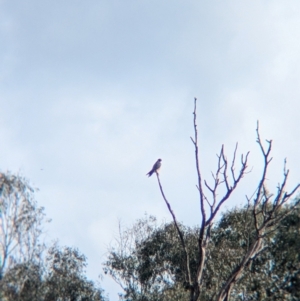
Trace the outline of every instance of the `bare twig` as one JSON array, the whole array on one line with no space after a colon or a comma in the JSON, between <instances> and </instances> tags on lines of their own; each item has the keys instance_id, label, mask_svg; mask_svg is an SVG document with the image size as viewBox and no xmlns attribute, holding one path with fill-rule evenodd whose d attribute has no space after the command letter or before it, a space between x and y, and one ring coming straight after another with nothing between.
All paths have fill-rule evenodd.
<instances>
[{"instance_id":1,"label":"bare twig","mask_svg":"<svg viewBox=\"0 0 300 301\"><path fill-rule=\"evenodd\" d=\"M235 179L236 181L235 176L234 170L236 154L238 146L238 143L236 143L236 147L235 148L232 162L231 167L231 171L232 177L235 182Z\"/></svg>"},{"instance_id":2,"label":"bare twig","mask_svg":"<svg viewBox=\"0 0 300 301\"><path fill-rule=\"evenodd\" d=\"M223 170L225 184L227 189L227 191L223 197L221 199L209 218L207 220L206 225L208 225L212 223L216 215L224 202L229 198L232 193L236 188L238 184L243 177L247 168L247 163L249 152L246 154L245 159L242 159L242 165L239 174L237 178L233 179L233 183L231 187L229 184L227 178L227 173L226 168L227 166L227 162L225 158L223 147L221 152L224 163L224 172Z\"/></svg>"},{"instance_id":3,"label":"bare twig","mask_svg":"<svg viewBox=\"0 0 300 301\"><path fill-rule=\"evenodd\" d=\"M218 159L216 172L211 174L213 179L212 184L202 180L199 158L198 131L197 130L197 100L195 97L193 116L194 137L191 137L195 152L195 160L197 176L197 187L199 194L201 220L198 238L197 269L196 275L191 275L189 254L184 237L183 231L179 227L176 217L164 193L158 173L157 176L159 186L163 198L173 219L174 224L177 230L185 256L186 278L189 284L187 288L190 292L190 301L198 301L201 294L203 282L203 272L205 263L207 248L210 238L210 230L219 211L222 206L230 197L243 177L248 173L248 161L249 151L245 155L241 155L239 170L236 170L238 144L236 144L233 155L232 161L228 160L225 153L224 145L222 145L220 152L217 156ZM284 205L296 192L300 186L300 183L288 194L285 189L289 172L286 168L286 160L284 164L283 180L277 189L277 193L272 203L273 195L268 192L265 184L268 167L272 159L270 155L272 148L272 140L266 140L268 146L264 147L259 134L259 123L257 123L256 134L257 132L257 139L263 158L263 167L262 174L257 187L253 194L249 199L247 196L248 206L245 215L245 227L254 223L254 237L252 237L253 233L253 227L249 231L249 237L244 238L248 241L247 247L247 251L239 263L235 266L219 292L214 294L214 300L221 301L228 301L233 287L242 276L244 271L251 263L254 259L268 247L264 245L266 235L275 229L283 218L293 210L293 208L283 213L280 211ZM224 188L225 192L221 197L218 197L218 190L220 186ZM205 186L211 196L211 201L206 197L203 190ZM208 215L205 206L211 208ZM251 209L252 216L248 213Z\"/></svg>"},{"instance_id":4,"label":"bare twig","mask_svg":"<svg viewBox=\"0 0 300 301\"><path fill-rule=\"evenodd\" d=\"M223 301L228 300L232 288L242 275L243 272L250 262L267 248L264 244L264 238L279 227L280 221L293 211L300 201L297 202L290 207L287 211L279 215L279 211L288 200L297 191L300 186L299 183L289 194L284 191L286 184L289 171L286 168L286 159L284 163L283 178L281 185L278 185L277 194L273 202L273 205L270 205L272 194L269 194L265 186L266 177L269 164L273 158L269 157L271 152L272 144L272 140L266 140L268 145L266 149L263 146L260 137L259 130L259 126L257 123L257 141L260 147L264 160L264 165L261 178L258 185L256 195L253 200L252 214L253 214L254 223L256 234L255 239L241 261L232 272L218 294L217 301ZM248 202L248 208L251 208L249 206L251 198L247 198Z\"/></svg>"}]
</instances>

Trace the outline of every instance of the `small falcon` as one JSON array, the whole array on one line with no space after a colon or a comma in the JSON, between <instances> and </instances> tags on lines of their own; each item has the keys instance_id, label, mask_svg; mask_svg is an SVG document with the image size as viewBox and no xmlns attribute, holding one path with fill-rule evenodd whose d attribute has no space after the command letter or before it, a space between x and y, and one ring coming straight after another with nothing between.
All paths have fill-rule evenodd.
<instances>
[{"instance_id":1,"label":"small falcon","mask_svg":"<svg viewBox=\"0 0 300 301\"><path fill-rule=\"evenodd\" d=\"M149 178L155 171L155 173L159 173L158 172L161 166L161 162L162 160L160 159L159 158L153 166L152 170L146 174Z\"/></svg>"}]
</instances>

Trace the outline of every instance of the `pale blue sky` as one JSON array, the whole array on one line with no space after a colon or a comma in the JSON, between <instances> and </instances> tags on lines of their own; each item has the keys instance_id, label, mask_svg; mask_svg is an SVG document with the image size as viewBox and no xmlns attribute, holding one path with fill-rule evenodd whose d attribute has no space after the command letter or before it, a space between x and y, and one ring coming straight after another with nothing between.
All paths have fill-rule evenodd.
<instances>
[{"instance_id":1,"label":"pale blue sky","mask_svg":"<svg viewBox=\"0 0 300 301\"><path fill-rule=\"evenodd\" d=\"M215 155L223 142L230 155L237 140L243 151L251 150L250 163L253 170L227 207L241 203L245 194L253 192L262 162L255 140L256 120L260 120L262 137L274 140L274 159L270 176L270 189L274 189L281 176L283 159L287 157L291 171L289 188L299 181L300 163L298 157L299 150L300 66L300 2L296 0L278 1L154 1L105 1L101 0L73 1L28 1L0 0L0 165L2 171L20 172L41 190L37 195L38 203L45 206L48 217L53 219L47 231L48 240L59 238L61 245L77 246L89 259L89 277L95 279L102 270L101 264L105 259L106 248L116 235L119 218L124 225L130 225L145 212L155 215L160 219L171 220L160 194L155 178L148 179L145 175L159 157L163 159L161 177L167 195L178 217L182 222L195 225L199 219L197 192L195 188L196 178L193 158L194 152L189 137L193 134L192 121L193 97L198 97L198 117L201 159L204 174L207 178L216 165ZM118 300L117 291L122 291L106 277L101 284L113 301Z\"/></svg>"}]
</instances>

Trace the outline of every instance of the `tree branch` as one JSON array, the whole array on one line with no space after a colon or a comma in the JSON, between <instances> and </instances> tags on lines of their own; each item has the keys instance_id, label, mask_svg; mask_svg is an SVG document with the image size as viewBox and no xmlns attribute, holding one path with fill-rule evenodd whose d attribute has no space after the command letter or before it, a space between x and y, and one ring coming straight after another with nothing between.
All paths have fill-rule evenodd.
<instances>
[{"instance_id":1,"label":"tree branch","mask_svg":"<svg viewBox=\"0 0 300 301\"><path fill-rule=\"evenodd\" d=\"M204 205L204 201L202 185L202 180L201 176L199 160L198 141L197 123L196 121L197 117L196 113L197 107L197 98L194 98L194 109L193 113L194 117L193 122L194 120L194 138L195 139L191 138L193 142L195 149L195 156L196 166L198 181L198 185L200 200L200 205L202 217L202 225L205 225L206 218L206 214Z\"/></svg>"},{"instance_id":2,"label":"tree branch","mask_svg":"<svg viewBox=\"0 0 300 301\"><path fill-rule=\"evenodd\" d=\"M278 185L277 194L271 206L269 202L273 194L269 194L265 186L266 177L269 164L273 158L269 158L272 146L272 140L266 140L268 144L267 150L264 148L261 141L259 131L259 125L257 122L257 140L263 156L264 161L264 165L261 178L258 186L256 195L253 200L252 214L253 214L256 235L253 242L241 261L233 271L221 289L218 295L217 301L226 301L230 296L230 291L242 275L244 270L250 264L248 263L266 248L263 247L264 239L268 234L276 229L282 219L292 212L300 201L296 202L288 211L282 214L278 214L278 213L282 206L297 190L300 186L299 184L289 193L283 192L286 185L288 174L288 170L286 170L286 161L285 159L283 172L284 176L281 185ZM268 231L266 230L273 227L274 228ZM248 205L250 201L248 198Z\"/></svg>"},{"instance_id":3,"label":"tree branch","mask_svg":"<svg viewBox=\"0 0 300 301\"><path fill-rule=\"evenodd\" d=\"M184 251L186 262L186 276L190 286L192 286L192 281L191 277L190 268L189 256L187 248L185 242L183 234L178 225L176 217L172 209L170 204L167 199L165 195L160 181L159 175L156 171L158 182L162 196L167 206L169 211L171 214L176 228Z\"/></svg>"}]
</instances>

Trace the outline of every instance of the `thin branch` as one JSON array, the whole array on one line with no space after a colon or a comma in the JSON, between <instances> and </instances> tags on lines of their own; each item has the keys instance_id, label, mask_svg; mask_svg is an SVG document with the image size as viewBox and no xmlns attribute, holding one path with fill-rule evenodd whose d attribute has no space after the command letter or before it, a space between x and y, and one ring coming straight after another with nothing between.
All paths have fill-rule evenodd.
<instances>
[{"instance_id":1,"label":"thin branch","mask_svg":"<svg viewBox=\"0 0 300 301\"><path fill-rule=\"evenodd\" d=\"M190 286L191 284L192 286L192 282L190 270L189 256L187 248L185 242L183 234L178 225L176 217L172 209L170 204L165 196L160 180L159 175L156 171L157 178L161 193L166 204L170 213L171 213L174 223L175 226L177 230L184 252L186 259L186 268L187 278Z\"/></svg>"},{"instance_id":2,"label":"thin branch","mask_svg":"<svg viewBox=\"0 0 300 301\"><path fill-rule=\"evenodd\" d=\"M236 154L238 146L238 143L236 143L236 147L235 148L232 162L231 167L231 169L232 177L235 182L236 179L235 178L234 169Z\"/></svg>"},{"instance_id":3,"label":"thin branch","mask_svg":"<svg viewBox=\"0 0 300 301\"><path fill-rule=\"evenodd\" d=\"M256 128L257 136L257 142L259 145L264 158L264 167L261 180L260 180L257 191L257 194L254 200L254 202L255 206L256 206L260 198L261 192L264 182L266 178L266 175L269 163L271 162L272 158L268 158L272 148L272 140L267 140L268 144L268 147L266 152L265 150L260 139L259 128L259 122L257 122L257 130Z\"/></svg>"},{"instance_id":4,"label":"thin branch","mask_svg":"<svg viewBox=\"0 0 300 301\"><path fill-rule=\"evenodd\" d=\"M229 296L231 290L234 285L240 278L244 269L248 263L255 255L256 254L261 251L263 247L262 244L262 238L260 237L259 239L253 242L249 249L240 263L232 272L228 279L223 286L220 291L216 300L218 301L222 301L226 300Z\"/></svg>"},{"instance_id":5,"label":"thin branch","mask_svg":"<svg viewBox=\"0 0 300 301\"><path fill-rule=\"evenodd\" d=\"M242 162L242 165L238 176L235 181L234 180L233 186L229 187L229 183L228 186L229 188L226 193L223 197L219 202L217 206L214 210L209 219L207 220L206 225L207 225L211 224L222 205L230 196L232 193L236 188L238 184L244 175L247 168L247 164L249 152L248 152ZM227 188L227 185L226 186Z\"/></svg>"},{"instance_id":6,"label":"thin branch","mask_svg":"<svg viewBox=\"0 0 300 301\"><path fill-rule=\"evenodd\" d=\"M194 118L193 122L194 126L194 139L192 139L195 149L195 157L197 174L198 182L198 186L200 201L200 206L202 218L201 225L198 238L198 263L197 274L196 278L194 282L194 288L196 291L196 293L199 297L202 275L204 266L206 250L205 249L207 242L208 236L205 237L206 231L206 214L204 202L204 195L202 187L202 180L201 176L199 160L198 142L197 121L196 123L197 117L196 113L197 109L197 98L194 98L194 110L193 112ZM191 297L192 295L192 289L191 291Z\"/></svg>"},{"instance_id":7,"label":"thin branch","mask_svg":"<svg viewBox=\"0 0 300 301\"><path fill-rule=\"evenodd\" d=\"M230 188L227 177L227 169L228 165L227 160L224 153L224 145L222 145L221 152L221 157L224 163L224 166L223 177L227 190L230 190Z\"/></svg>"},{"instance_id":8,"label":"thin branch","mask_svg":"<svg viewBox=\"0 0 300 301\"><path fill-rule=\"evenodd\" d=\"M194 120L194 138L195 139L191 138L194 144L195 149L195 153L196 167L198 179L198 185L200 200L200 205L202 217L202 226L206 225L205 224L206 219L206 215L204 203L203 191L202 186L202 182L200 168L199 160L198 143L198 142L197 122L196 121L197 117L196 113L197 107L197 98L194 98L194 109L193 113L194 117L193 122Z\"/></svg>"},{"instance_id":9,"label":"thin branch","mask_svg":"<svg viewBox=\"0 0 300 301\"><path fill-rule=\"evenodd\" d=\"M278 187L277 194L273 202L273 206L268 205L273 194L269 194L265 186L266 177L269 164L273 158L269 158L272 147L272 140L266 140L268 144L267 148L265 149L262 144L259 133L259 124L257 124L257 140L263 156L264 162L264 167L262 171L262 175L254 198L253 203L252 211L256 233L256 237L241 261L233 271L221 289L218 295L217 301L221 301L228 300L232 288L241 277L245 269L251 261L267 248L263 246L264 238L270 233L276 230L279 226L280 221L293 211L300 201L296 202L292 207L282 214L278 214L279 211L287 201L297 190L300 186L299 184L289 193L284 192L289 172L286 169L286 159L284 163L284 172L283 170L284 177L282 183ZM248 208L250 208L250 201L253 196L250 198L247 197L248 203ZM272 230L267 231L270 227Z\"/></svg>"},{"instance_id":10,"label":"thin branch","mask_svg":"<svg viewBox=\"0 0 300 301\"><path fill-rule=\"evenodd\" d=\"M278 187L278 192L276 198L274 200L273 205L274 207L277 206L278 203L280 203L280 201L282 198L283 192L284 194L284 189L286 185L287 179L289 174L289 170L286 170L286 158L284 161L284 168L283 172L284 176L282 184L279 186Z\"/></svg>"},{"instance_id":11,"label":"thin branch","mask_svg":"<svg viewBox=\"0 0 300 301\"><path fill-rule=\"evenodd\" d=\"M205 179L204 182L204 183L207 188L213 193L214 193L215 189L212 189L207 183ZM217 181L216 180L216 182L217 182ZM197 187L198 189L198 186Z\"/></svg>"},{"instance_id":12,"label":"thin branch","mask_svg":"<svg viewBox=\"0 0 300 301\"><path fill-rule=\"evenodd\" d=\"M286 197L289 198L300 188L300 184L298 184L291 192L286 194Z\"/></svg>"}]
</instances>

